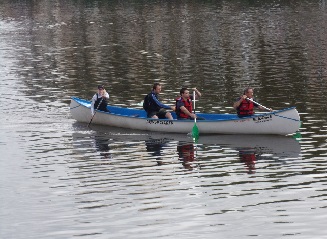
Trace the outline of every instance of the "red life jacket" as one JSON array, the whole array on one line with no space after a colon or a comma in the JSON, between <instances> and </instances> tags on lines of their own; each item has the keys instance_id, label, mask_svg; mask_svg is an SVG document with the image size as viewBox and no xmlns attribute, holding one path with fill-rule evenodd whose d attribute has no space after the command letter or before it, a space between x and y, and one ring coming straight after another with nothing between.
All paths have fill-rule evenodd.
<instances>
[{"instance_id":1,"label":"red life jacket","mask_svg":"<svg viewBox=\"0 0 327 239\"><path fill-rule=\"evenodd\" d=\"M256 162L256 155L253 153L241 153L240 151L241 160L247 167L249 171L249 173L254 173L255 169L256 170L255 166Z\"/></svg>"},{"instance_id":2,"label":"red life jacket","mask_svg":"<svg viewBox=\"0 0 327 239\"><path fill-rule=\"evenodd\" d=\"M238 116L239 115L243 116L250 115L254 114L254 103L251 101L244 99L240 105L237 109Z\"/></svg>"},{"instance_id":3,"label":"red life jacket","mask_svg":"<svg viewBox=\"0 0 327 239\"><path fill-rule=\"evenodd\" d=\"M184 161L191 162L189 161L194 161L195 157L194 152L194 145L192 144L189 144L185 145L177 146L177 151L178 149L180 159L182 159Z\"/></svg>"},{"instance_id":4,"label":"red life jacket","mask_svg":"<svg viewBox=\"0 0 327 239\"><path fill-rule=\"evenodd\" d=\"M178 101L182 101L184 104L184 106L191 114L193 110L192 105L192 101L189 97L187 100L185 100L181 97L180 97L176 99L176 113L178 118L183 118L187 119L190 117L182 111L177 106Z\"/></svg>"}]
</instances>

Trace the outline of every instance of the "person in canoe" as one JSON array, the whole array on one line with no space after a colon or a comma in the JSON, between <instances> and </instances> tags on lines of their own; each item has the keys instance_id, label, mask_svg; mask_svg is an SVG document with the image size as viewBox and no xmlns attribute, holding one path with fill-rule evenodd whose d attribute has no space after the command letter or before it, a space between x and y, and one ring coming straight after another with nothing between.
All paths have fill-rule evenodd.
<instances>
[{"instance_id":1,"label":"person in canoe","mask_svg":"<svg viewBox=\"0 0 327 239\"><path fill-rule=\"evenodd\" d=\"M147 116L148 118L161 119L168 119L173 120L173 117L171 113L167 111L167 109L171 109L171 110L175 111L175 107L173 106L169 106L164 104L159 101L159 95L162 89L162 86L158 83L154 83L152 90L149 94L145 96L144 100L143 105L144 110L147 112Z\"/></svg>"},{"instance_id":2,"label":"person in canoe","mask_svg":"<svg viewBox=\"0 0 327 239\"><path fill-rule=\"evenodd\" d=\"M254 108L257 108L261 110L264 110L265 108L252 101L250 101L253 100L254 91L253 88L249 87L245 89L244 90L243 95L236 100L233 105L234 109L238 110L237 111L238 116L241 117L250 116L254 114ZM269 110L272 111L271 107ZM252 99L250 100L247 99Z\"/></svg>"},{"instance_id":3,"label":"person in canoe","mask_svg":"<svg viewBox=\"0 0 327 239\"><path fill-rule=\"evenodd\" d=\"M182 88L180 91L180 97L176 99L176 111L177 119L180 120L192 120L195 118L200 120L204 120L204 118L202 117L197 117L195 113L193 113L193 107L192 100L195 100L201 97L201 93L195 88L191 89L194 91L195 91L195 99L193 99L193 95L190 95L190 93L188 89L186 88Z\"/></svg>"},{"instance_id":4,"label":"person in canoe","mask_svg":"<svg viewBox=\"0 0 327 239\"><path fill-rule=\"evenodd\" d=\"M91 104L91 111L92 117L95 113L95 109L106 112L110 112L109 111L107 108L108 102L107 102L109 99L109 95L106 91L103 85L98 85L98 92L92 97Z\"/></svg>"}]
</instances>

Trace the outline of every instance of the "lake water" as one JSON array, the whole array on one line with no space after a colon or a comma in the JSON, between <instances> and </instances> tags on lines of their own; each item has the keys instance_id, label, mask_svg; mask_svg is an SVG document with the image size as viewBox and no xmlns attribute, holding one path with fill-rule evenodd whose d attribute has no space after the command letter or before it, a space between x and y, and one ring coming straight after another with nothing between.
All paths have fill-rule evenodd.
<instances>
[{"instance_id":1,"label":"lake water","mask_svg":"<svg viewBox=\"0 0 327 239\"><path fill-rule=\"evenodd\" d=\"M49 1L4 1L0 2L0 201L0 238L254 238L327 238L327 188L327 112L327 8L325 0L291 1L156 1ZM201 136L195 145L187 135L162 134L113 128L78 123L70 117L69 105L71 95L90 100L98 84L104 84L114 105L137 107L156 80L163 84L161 100L172 105L181 87L197 87L204 95L197 103L197 110L205 112L234 113L232 104L246 86L254 86L257 101L273 110L296 105L303 125L297 134L285 136Z\"/></svg>"}]
</instances>

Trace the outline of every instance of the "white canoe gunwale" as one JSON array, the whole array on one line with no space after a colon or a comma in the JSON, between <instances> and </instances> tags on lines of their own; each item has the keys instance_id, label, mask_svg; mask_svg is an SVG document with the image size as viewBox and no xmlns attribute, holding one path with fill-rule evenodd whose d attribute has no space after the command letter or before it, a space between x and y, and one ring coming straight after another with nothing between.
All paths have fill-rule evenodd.
<instances>
[{"instance_id":1,"label":"white canoe gunwale","mask_svg":"<svg viewBox=\"0 0 327 239\"><path fill-rule=\"evenodd\" d=\"M295 107L291 107L286 109L270 112L257 114L248 117L240 118L235 114L217 114L197 113L197 115L206 118L202 121L198 120L197 124L200 134L268 134L285 135L294 133L299 130L300 124L300 117ZM157 119L146 118L146 114L144 110L138 109L113 106L108 105L110 113L106 112L98 111L92 120L92 124L96 124L141 130L174 133L188 133L192 131L194 121L188 120L179 120ZM90 106L92 102L74 97L73 97L71 99L70 110L72 117L79 122L89 123L91 119ZM176 117L175 112L172 116Z\"/></svg>"}]
</instances>

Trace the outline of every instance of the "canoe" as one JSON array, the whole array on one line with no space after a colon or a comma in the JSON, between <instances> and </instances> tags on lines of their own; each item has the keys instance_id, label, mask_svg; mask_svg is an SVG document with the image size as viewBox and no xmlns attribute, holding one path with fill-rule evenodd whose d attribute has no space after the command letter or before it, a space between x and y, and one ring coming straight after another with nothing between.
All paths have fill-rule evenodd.
<instances>
[{"instance_id":1,"label":"canoe","mask_svg":"<svg viewBox=\"0 0 327 239\"><path fill-rule=\"evenodd\" d=\"M246 117L240 118L235 114L224 114L202 113L197 113L198 116L207 120L197 120L197 124L200 134L266 134L285 135L294 133L299 130L300 124L300 118L298 112L295 107L291 107L271 112L261 113ZM140 130L171 133L190 133L194 125L194 121L190 120L179 120L157 119L147 118L146 113L143 109L128 108L108 105L108 112L97 111L92 121L92 124L104 125L125 128ZM72 97L71 99L70 110L72 117L79 122L89 123L92 117L90 109L91 102L83 99ZM174 119L176 119L176 114L172 112Z\"/></svg>"}]
</instances>

